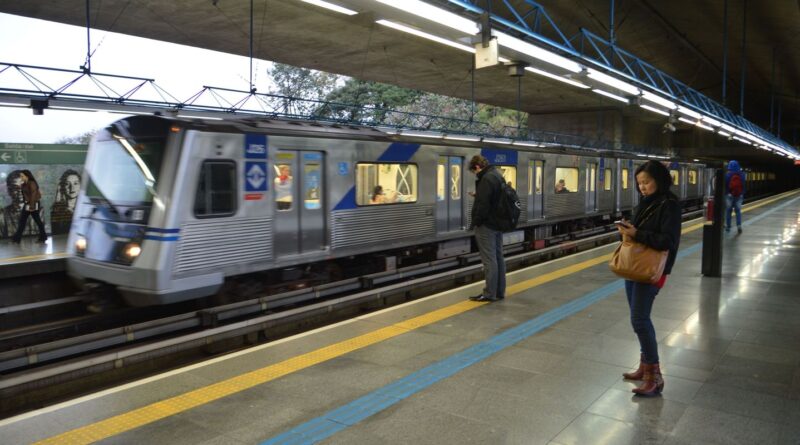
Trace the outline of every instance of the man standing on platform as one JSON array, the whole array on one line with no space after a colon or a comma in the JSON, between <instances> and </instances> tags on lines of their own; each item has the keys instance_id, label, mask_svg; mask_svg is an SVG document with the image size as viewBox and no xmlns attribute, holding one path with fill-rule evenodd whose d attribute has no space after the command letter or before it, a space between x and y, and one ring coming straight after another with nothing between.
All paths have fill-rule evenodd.
<instances>
[{"instance_id":1,"label":"man standing on platform","mask_svg":"<svg viewBox=\"0 0 800 445\"><path fill-rule=\"evenodd\" d=\"M500 199L501 189L504 179L498 170L488 162L486 158L480 155L476 155L469 161L469 170L475 174L477 178L471 217L471 229L475 229L475 236L484 270L485 280L485 288L481 294L469 298L474 301L495 301L502 300L505 295L506 282L505 278L506 270L503 253L502 234L496 221L496 206Z\"/></svg>"},{"instance_id":2,"label":"man standing on platform","mask_svg":"<svg viewBox=\"0 0 800 445\"><path fill-rule=\"evenodd\" d=\"M726 218L725 231L729 232L731 228L731 214L734 210L736 215L737 230L738 234L742 234L741 210L745 189L745 174L736 160L731 160L728 164L728 171L725 178L726 198Z\"/></svg>"}]
</instances>

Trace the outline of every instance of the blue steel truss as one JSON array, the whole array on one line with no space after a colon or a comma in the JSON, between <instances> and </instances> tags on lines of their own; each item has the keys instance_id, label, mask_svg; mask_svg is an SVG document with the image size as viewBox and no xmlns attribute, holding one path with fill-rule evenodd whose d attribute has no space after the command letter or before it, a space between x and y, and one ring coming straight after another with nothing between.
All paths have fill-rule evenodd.
<instances>
[{"instance_id":1,"label":"blue steel truss","mask_svg":"<svg viewBox=\"0 0 800 445\"><path fill-rule=\"evenodd\" d=\"M559 29L542 6L531 0L522 0L517 8L507 0L427 0L457 13L471 15L477 20L477 16L489 11L491 21L494 27L513 34L520 38L544 44L557 51L571 56L583 62L589 62L621 79L660 94L685 107L704 113L730 125L746 131L796 154L798 153L794 147L727 108L616 45L584 29L570 39ZM485 5L486 9L480 7L479 3Z\"/></svg>"},{"instance_id":2,"label":"blue steel truss","mask_svg":"<svg viewBox=\"0 0 800 445\"><path fill-rule=\"evenodd\" d=\"M554 132L507 126L498 128L477 120L401 111L371 106L356 105L216 87L206 86L182 102L155 83L153 79L0 62L0 102L7 101L23 106L48 108L50 101L72 107L120 112L170 112L176 114L183 112L215 113L221 116L280 118L377 127L455 135L464 135L503 140L532 141L551 148L564 147L595 151L625 151L642 154L656 154L653 148ZM63 83L53 86L39 78L46 73L58 73L64 76ZM1 75L16 72L23 81L23 85L11 87L3 83L6 78ZM76 90L80 81L86 82L90 90ZM109 84L117 81L115 87Z\"/></svg>"}]
</instances>

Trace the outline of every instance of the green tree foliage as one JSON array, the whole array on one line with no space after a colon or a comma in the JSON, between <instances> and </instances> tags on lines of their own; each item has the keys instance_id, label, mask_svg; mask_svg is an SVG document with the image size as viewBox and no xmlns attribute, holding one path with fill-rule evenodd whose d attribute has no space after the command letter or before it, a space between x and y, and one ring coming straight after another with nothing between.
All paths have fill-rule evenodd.
<instances>
[{"instance_id":1,"label":"green tree foliage","mask_svg":"<svg viewBox=\"0 0 800 445\"><path fill-rule=\"evenodd\" d=\"M345 120L354 120L381 123L386 119L386 110L396 109L410 104L423 94L422 92L386 84L349 78L345 81L343 85L328 94L325 99L328 103L318 109L316 113L320 116ZM370 108L364 111L364 107Z\"/></svg>"},{"instance_id":2,"label":"green tree foliage","mask_svg":"<svg viewBox=\"0 0 800 445\"><path fill-rule=\"evenodd\" d=\"M333 74L310 69L276 63L266 71L272 80L274 86L270 89L270 93L288 97L275 105L281 108L286 114L309 115L320 105L308 101L321 101L341 83L341 76Z\"/></svg>"},{"instance_id":3,"label":"green tree foliage","mask_svg":"<svg viewBox=\"0 0 800 445\"><path fill-rule=\"evenodd\" d=\"M96 134L97 130L91 130L84 133L78 135L72 136L66 136L58 139L53 143L60 144L90 144L92 137Z\"/></svg>"}]
</instances>

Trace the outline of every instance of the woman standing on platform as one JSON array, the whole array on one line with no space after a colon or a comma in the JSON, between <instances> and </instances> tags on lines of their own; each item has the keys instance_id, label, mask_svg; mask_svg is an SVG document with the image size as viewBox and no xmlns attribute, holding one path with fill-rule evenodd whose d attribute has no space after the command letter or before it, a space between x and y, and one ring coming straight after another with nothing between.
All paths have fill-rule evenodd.
<instances>
[{"instance_id":1,"label":"woman standing on platform","mask_svg":"<svg viewBox=\"0 0 800 445\"><path fill-rule=\"evenodd\" d=\"M643 380L643 384L632 391L639 395L657 395L663 390L664 384L660 368L656 335L650 316L655 297L663 286L674 264L679 245L681 230L681 208L677 196L670 191L672 180L669 171L662 163L650 160L636 169L635 176L642 197L631 222L624 221L618 227L620 232L636 241L657 250L669 252L663 274L658 282L653 284L625 280L625 288L630 310L631 324L639 340L641 353L639 366L636 371L623 374L625 379Z\"/></svg>"},{"instance_id":2,"label":"woman standing on platform","mask_svg":"<svg viewBox=\"0 0 800 445\"><path fill-rule=\"evenodd\" d=\"M45 243L47 239L47 234L43 223L40 216L40 205L41 195L38 184L30 170L23 170L20 176L22 180L22 193L24 197L24 205L20 213L20 218L18 223L16 232L11 240L15 243L20 243L22 235L27 224L28 217L32 216L39 230L39 242Z\"/></svg>"}]
</instances>

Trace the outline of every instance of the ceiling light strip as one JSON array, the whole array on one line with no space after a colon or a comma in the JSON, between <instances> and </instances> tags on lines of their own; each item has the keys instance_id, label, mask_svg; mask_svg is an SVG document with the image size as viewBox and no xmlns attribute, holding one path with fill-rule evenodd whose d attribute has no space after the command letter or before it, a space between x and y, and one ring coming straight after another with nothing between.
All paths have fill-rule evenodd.
<instances>
[{"instance_id":1,"label":"ceiling light strip","mask_svg":"<svg viewBox=\"0 0 800 445\"><path fill-rule=\"evenodd\" d=\"M471 47L449 40L397 23L386 20L379 20L375 23L391 28L424 38L442 44L468 52L474 53L475 49Z\"/></svg>"},{"instance_id":2,"label":"ceiling light strip","mask_svg":"<svg viewBox=\"0 0 800 445\"><path fill-rule=\"evenodd\" d=\"M336 12L348 15L355 15L359 12L352 10L348 9L341 6L337 5L321 0L301 0L301 1Z\"/></svg>"},{"instance_id":3,"label":"ceiling light strip","mask_svg":"<svg viewBox=\"0 0 800 445\"><path fill-rule=\"evenodd\" d=\"M630 103L629 99L626 98L603 90L597 89L592 89L592 91L596 93L615 100L628 104Z\"/></svg>"}]
</instances>

